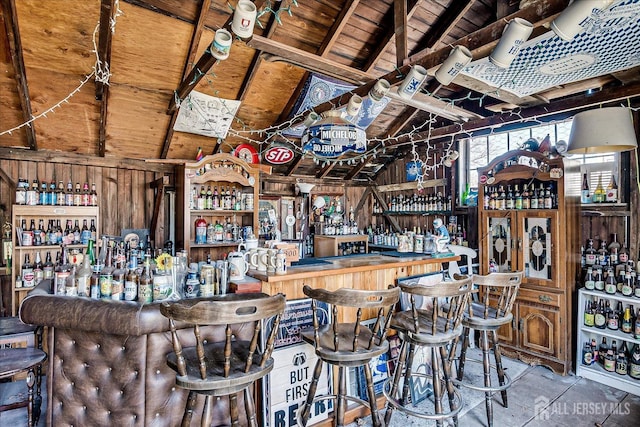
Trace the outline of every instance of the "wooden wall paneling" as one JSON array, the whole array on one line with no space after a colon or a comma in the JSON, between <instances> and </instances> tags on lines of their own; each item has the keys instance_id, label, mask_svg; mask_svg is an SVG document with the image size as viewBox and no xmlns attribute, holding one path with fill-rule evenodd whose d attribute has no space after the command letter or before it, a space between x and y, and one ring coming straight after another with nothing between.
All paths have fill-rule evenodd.
<instances>
[{"instance_id":1,"label":"wooden wall paneling","mask_svg":"<svg viewBox=\"0 0 640 427\"><path fill-rule=\"evenodd\" d=\"M113 168L104 168L102 176L102 195L98 197L102 205L100 211L101 215L102 231L102 235L119 235L119 230L117 230L117 211L121 208L118 204L117 195L117 169Z\"/></svg>"},{"instance_id":2,"label":"wooden wall paneling","mask_svg":"<svg viewBox=\"0 0 640 427\"><path fill-rule=\"evenodd\" d=\"M131 174L131 197L130 204L132 212L131 219L131 223L128 225L132 228L142 228L144 211L143 210L145 195L145 184L144 177L145 173L142 171L137 171Z\"/></svg>"},{"instance_id":3,"label":"wooden wall paneling","mask_svg":"<svg viewBox=\"0 0 640 427\"><path fill-rule=\"evenodd\" d=\"M119 169L117 171L117 203L118 209L116 209L117 213L117 234L121 234L121 230L128 227L132 219L134 213L131 209L131 171L127 170Z\"/></svg>"}]
</instances>

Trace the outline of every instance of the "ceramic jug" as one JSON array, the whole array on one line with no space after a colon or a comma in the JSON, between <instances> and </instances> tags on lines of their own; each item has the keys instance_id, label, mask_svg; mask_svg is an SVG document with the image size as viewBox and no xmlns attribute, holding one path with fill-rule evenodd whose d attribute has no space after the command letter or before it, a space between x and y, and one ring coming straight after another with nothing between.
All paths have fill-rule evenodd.
<instances>
[{"instance_id":1,"label":"ceramic jug","mask_svg":"<svg viewBox=\"0 0 640 427\"><path fill-rule=\"evenodd\" d=\"M249 263L247 259L248 253L238 252L230 252L227 257L229 264L229 280L243 280L249 268Z\"/></svg>"}]
</instances>

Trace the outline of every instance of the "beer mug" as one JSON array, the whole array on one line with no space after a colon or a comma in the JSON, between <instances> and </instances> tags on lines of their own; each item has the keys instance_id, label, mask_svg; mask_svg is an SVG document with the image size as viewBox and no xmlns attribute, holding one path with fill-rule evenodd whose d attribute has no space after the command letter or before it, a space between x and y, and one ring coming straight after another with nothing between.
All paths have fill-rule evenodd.
<instances>
[{"instance_id":1,"label":"beer mug","mask_svg":"<svg viewBox=\"0 0 640 427\"><path fill-rule=\"evenodd\" d=\"M247 260L247 253L237 252L229 252L227 259L229 263L229 280L243 280L249 268L249 263Z\"/></svg>"},{"instance_id":2,"label":"beer mug","mask_svg":"<svg viewBox=\"0 0 640 427\"><path fill-rule=\"evenodd\" d=\"M275 272L275 256L277 252L275 249L267 249L265 253L264 251L261 256L261 263L264 263L268 274L274 274Z\"/></svg>"},{"instance_id":3,"label":"beer mug","mask_svg":"<svg viewBox=\"0 0 640 427\"><path fill-rule=\"evenodd\" d=\"M260 272L265 272L267 271L268 259L269 253L268 255L268 250L265 248L258 248L257 253L257 265L256 269Z\"/></svg>"},{"instance_id":4,"label":"beer mug","mask_svg":"<svg viewBox=\"0 0 640 427\"><path fill-rule=\"evenodd\" d=\"M285 252L281 249L279 249L276 254L275 259L275 272L277 275L281 275L286 274L286 267L287 269L286 260L286 256Z\"/></svg>"}]
</instances>

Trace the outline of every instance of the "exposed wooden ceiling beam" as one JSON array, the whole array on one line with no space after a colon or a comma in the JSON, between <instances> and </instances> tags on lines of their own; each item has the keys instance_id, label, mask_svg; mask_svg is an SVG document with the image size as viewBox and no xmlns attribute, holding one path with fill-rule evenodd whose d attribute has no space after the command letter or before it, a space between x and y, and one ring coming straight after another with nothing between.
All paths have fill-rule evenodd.
<instances>
[{"instance_id":1,"label":"exposed wooden ceiling beam","mask_svg":"<svg viewBox=\"0 0 640 427\"><path fill-rule=\"evenodd\" d=\"M192 69L192 68L204 28L206 17L211 4L211 0L203 0L194 28L189 49L183 70L183 83L188 77L190 72L196 69ZM178 109L174 109L171 113L171 115L159 157L163 159L167 157L174 131L173 129L179 112ZM174 106L175 104L175 98L173 98Z\"/></svg>"},{"instance_id":2,"label":"exposed wooden ceiling beam","mask_svg":"<svg viewBox=\"0 0 640 427\"><path fill-rule=\"evenodd\" d=\"M432 51L439 47L445 37L449 35L452 30L459 22L472 6L475 0L458 0L453 2L437 20L427 33L423 37L418 44L420 46L426 46L428 50Z\"/></svg>"},{"instance_id":3,"label":"exposed wooden ceiling beam","mask_svg":"<svg viewBox=\"0 0 640 427\"><path fill-rule=\"evenodd\" d=\"M369 55L369 59L362 68L365 72L372 72L375 65L391 43L395 40L395 30L393 20L394 20L393 15L390 11L382 18L381 26L388 29L386 33L382 36L376 44L377 48ZM423 1L424 0L409 0L407 3L407 11L406 13L408 21Z\"/></svg>"},{"instance_id":4,"label":"exposed wooden ceiling beam","mask_svg":"<svg viewBox=\"0 0 640 427\"><path fill-rule=\"evenodd\" d=\"M2 5L7 37L11 59L17 84L17 88L23 116L25 122L30 122L33 117L24 61L22 53L22 47L17 14L14 0L1 0L0 4ZM31 124L22 128L25 130L29 148L32 150L37 150L36 136L34 126Z\"/></svg>"},{"instance_id":5,"label":"exposed wooden ceiling beam","mask_svg":"<svg viewBox=\"0 0 640 427\"><path fill-rule=\"evenodd\" d=\"M332 26L325 37L317 52L320 57L325 57L331 49L342 32L346 24L353 14L360 0L348 0L341 9ZM292 112L298 98L301 94L307 81L310 77L311 72L305 72L282 112L278 118L277 122L280 123L288 118ZM292 164L286 172L287 176L291 175L301 164L305 157L300 154L296 154Z\"/></svg>"},{"instance_id":6,"label":"exposed wooden ceiling beam","mask_svg":"<svg viewBox=\"0 0 640 427\"><path fill-rule=\"evenodd\" d=\"M404 64L408 57L407 34L407 0L394 0L394 26L396 58L396 64L399 68Z\"/></svg>"},{"instance_id":7,"label":"exposed wooden ceiling beam","mask_svg":"<svg viewBox=\"0 0 640 427\"><path fill-rule=\"evenodd\" d=\"M98 57L101 62L103 67L110 67L111 63L111 54L112 38L111 23L114 7L115 0L101 0L99 28L98 51ZM100 116L98 142L98 153L99 157L104 157L106 150L106 142L108 111L109 89L109 85L96 80L96 92L95 94L96 100L100 101Z\"/></svg>"}]
</instances>

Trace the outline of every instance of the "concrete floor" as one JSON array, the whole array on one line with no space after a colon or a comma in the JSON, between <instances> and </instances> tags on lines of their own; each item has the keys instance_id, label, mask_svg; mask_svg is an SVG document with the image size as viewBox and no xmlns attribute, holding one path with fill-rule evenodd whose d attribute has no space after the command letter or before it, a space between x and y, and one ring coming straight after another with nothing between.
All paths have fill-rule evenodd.
<instances>
[{"instance_id":1,"label":"concrete floor","mask_svg":"<svg viewBox=\"0 0 640 427\"><path fill-rule=\"evenodd\" d=\"M573 376L560 376L543 367L533 367L527 366L513 379L513 383L508 392L509 408L503 408L499 395L494 396L494 427L538 426L551 427L629 427L640 426L640 397L588 380ZM487 426L484 399L477 400L472 408L467 408L459 420L459 427ZM0 426L26 426L26 408L0 413ZM397 412L393 417L389 427L432 426L435 422L418 419L409 420ZM370 419L365 419L352 425L370 426ZM44 413L38 426L45 426Z\"/></svg>"}]
</instances>

